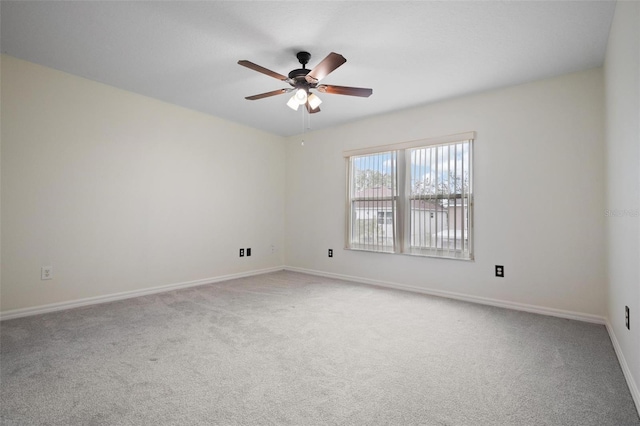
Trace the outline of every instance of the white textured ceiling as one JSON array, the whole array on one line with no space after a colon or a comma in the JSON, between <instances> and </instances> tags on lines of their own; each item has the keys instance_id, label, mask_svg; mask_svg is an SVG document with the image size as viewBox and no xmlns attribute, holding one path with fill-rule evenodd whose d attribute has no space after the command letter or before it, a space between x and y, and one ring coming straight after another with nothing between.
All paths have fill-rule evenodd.
<instances>
[{"instance_id":1,"label":"white textured ceiling","mask_svg":"<svg viewBox=\"0 0 640 426\"><path fill-rule=\"evenodd\" d=\"M326 84L374 88L370 98L322 94L322 112L311 116L311 128L320 129L378 114L421 105L443 99L591 68L602 65L615 2L609 1L503 1L441 2L432 1L348 2L344 1L314 2L283 1L279 2L122 2L108 1L60 2L1 1L0 45L3 53L103 83L204 112L281 135L290 135L302 132L302 114L286 107L287 94L250 102L243 97L286 87L282 82L236 64L242 58L282 74L300 66L294 54L302 49L311 52L310 69L332 51L342 54L348 62L321 81Z\"/></svg>"}]
</instances>

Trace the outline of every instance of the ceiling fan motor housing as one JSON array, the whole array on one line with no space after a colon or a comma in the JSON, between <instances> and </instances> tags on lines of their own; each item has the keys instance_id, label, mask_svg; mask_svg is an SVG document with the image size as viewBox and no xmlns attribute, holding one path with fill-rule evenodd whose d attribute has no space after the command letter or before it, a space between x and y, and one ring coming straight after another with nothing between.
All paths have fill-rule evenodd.
<instances>
[{"instance_id":1,"label":"ceiling fan motor housing","mask_svg":"<svg viewBox=\"0 0 640 426\"><path fill-rule=\"evenodd\" d=\"M305 65L309 62L311 56L309 52L302 51L297 53L297 57L299 61L303 68L293 70L289 72L288 76L291 81L290 83L292 87L298 88L302 88L308 91L310 87L309 83L305 79L306 75L312 70L306 69Z\"/></svg>"},{"instance_id":2,"label":"ceiling fan motor housing","mask_svg":"<svg viewBox=\"0 0 640 426\"><path fill-rule=\"evenodd\" d=\"M305 69L295 69L290 72L289 71L288 77L292 79L304 79L305 77L311 70Z\"/></svg>"}]
</instances>

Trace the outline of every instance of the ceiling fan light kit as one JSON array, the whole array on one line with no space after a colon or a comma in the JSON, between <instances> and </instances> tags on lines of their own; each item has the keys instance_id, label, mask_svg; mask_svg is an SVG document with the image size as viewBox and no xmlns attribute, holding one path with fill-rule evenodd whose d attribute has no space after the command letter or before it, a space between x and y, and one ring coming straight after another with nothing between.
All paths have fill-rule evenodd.
<instances>
[{"instance_id":1,"label":"ceiling fan light kit","mask_svg":"<svg viewBox=\"0 0 640 426\"><path fill-rule=\"evenodd\" d=\"M281 89L246 97L247 100L255 100L295 91L287 103L290 108L297 111L300 105L304 105L309 113L316 113L320 111L319 105L323 102L312 90L316 90L323 93L364 97L368 97L373 93L371 88L363 88L317 84L324 78L347 61L342 55L332 52L311 70L305 68L311 57L310 53L302 51L296 55L302 67L291 71L285 76L246 60L239 60L238 64L272 77L289 84L292 88Z\"/></svg>"},{"instance_id":2,"label":"ceiling fan light kit","mask_svg":"<svg viewBox=\"0 0 640 426\"><path fill-rule=\"evenodd\" d=\"M307 93L304 89L301 88L297 90L294 96L295 96L296 101L301 105L305 104L306 103L308 98Z\"/></svg>"},{"instance_id":3,"label":"ceiling fan light kit","mask_svg":"<svg viewBox=\"0 0 640 426\"><path fill-rule=\"evenodd\" d=\"M296 111L297 111L300 105L296 99L294 94L289 100L288 99L287 106L288 106L292 109Z\"/></svg>"},{"instance_id":4,"label":"ceiling fan light kit","mask_svg":"<svg viewBox=\"0 0 640 426\"><path fill-rule=\"evenodd\" d=\"M311 93L308 97L308 102L309 104L312 109L317 109L322 102L322 101L318 96L313 93Z\"/></svg>"}]
</instances>

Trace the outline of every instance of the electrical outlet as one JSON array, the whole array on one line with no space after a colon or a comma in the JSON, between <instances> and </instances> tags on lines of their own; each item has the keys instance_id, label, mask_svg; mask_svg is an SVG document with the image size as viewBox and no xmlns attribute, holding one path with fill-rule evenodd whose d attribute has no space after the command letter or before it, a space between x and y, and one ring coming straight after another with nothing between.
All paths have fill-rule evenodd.
<instances>
[{"instance_id":1,"label":"electrical outlet","mask_svg":"<svg viewBox=\"0 0 640 426\"><path fill-rule=\"evenodd\" d=\"M239 255L240 257L244 257L245 253L245 252L244 248L240 248L242 249L239 249Z\"/></svg>"},{"instance_id":2,"label":"electrical outlet","mask_svg":"<svg viewBox=\"0 0 640 426\"><path fill-rule=\"evenodd\" d=\"M332 258L333 256L333 251L332 249L328 249L328 257Z\"/></svg>"},{"instance_id":3,"label":"electrical outlet","mask_svg":"<svg viewBox=\"0 0 640 426\"><path fill-rule=\"evenodd\" d=\"M50 264L49 266L42 266L41 269L41 280L51 280L53 277L53 268Z\"/></svg>"},{"instance_id":4,"label":"electrical outlet","mask_svg":"<svg viewBox=\"0 0 640 426\"><path fill-rule=\"evenodd\" d=\"M500 265L495 265L495 276L498 277L504 277L504 266Z\"/></svg>"},{"instance_id":5,"label":"electrical outlet","mask_svg":"<svg viewBox=\"0 0 640 426\"><path fill-rule=\"evenodd\" d=\"M246 250L246 254L248 257L251 256L251 248L247 248Z\"/></svg>"},{"instance_id":6,"label":"electrical outlet","mask_svg":"<svg viewBox=\"0 0 640 426\"><path fill-rule=\"evenodd\" d=\"M627 306L625 306L625 324L627 329L630 330L630 316L629 307Z\"/></svg>"}]
</instances>

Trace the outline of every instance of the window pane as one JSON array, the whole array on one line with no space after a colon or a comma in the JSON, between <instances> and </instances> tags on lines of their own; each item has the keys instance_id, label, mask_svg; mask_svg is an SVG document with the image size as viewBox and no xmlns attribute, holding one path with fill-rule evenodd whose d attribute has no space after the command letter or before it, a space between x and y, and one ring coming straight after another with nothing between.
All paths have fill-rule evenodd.
<instances>
[{"instance_id":1,"label":"window pane","mask_svg":"<svg viewBox=\"0 0 640 426\"><path fill-rule=\"evenodd\" d=\"M409 244L411 252L418 254L435 254L456 257L469 257L469 207L471 191L469 173L469 157L470 142L466 142L410 149L409 180L410 184L409 207L409 225L410 233Z\"/></svg>"},{"instance_id":2,"label":"window pane","mask_svg":"<svg viewBox=\"0 0 640 426\"><path fill-rule=\"evenodd\" d=\"M350 193L351 221L350 247L375 251L394 251L395 243L395 220L397 197L396 162L396 152L385 152L377 154L351 157Z\"/></svg>"}]
</instances>

